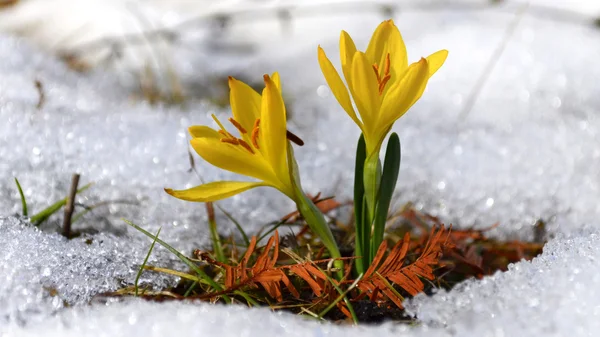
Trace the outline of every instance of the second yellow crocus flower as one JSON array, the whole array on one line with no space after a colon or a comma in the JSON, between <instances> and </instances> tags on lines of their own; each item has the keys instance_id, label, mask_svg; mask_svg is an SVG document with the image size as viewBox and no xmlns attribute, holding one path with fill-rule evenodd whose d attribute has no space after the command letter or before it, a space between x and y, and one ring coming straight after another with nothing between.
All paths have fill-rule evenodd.
<instances>
[{"instance_id":1,"label":"second yellow crocus flower","mask_svg":"<svg viewBox=\"0 0 600 337\"><path fill-rule=\"evenodd\" d=\"M207 202L220 200L259 186L269 186L277 189L292 199L296 199L294 188L291 179L287 159L286 116L284 103L281 96L279 76L276 72L272 77L264 75L265 87L262 96L246 84L231 77L229 81L230 91L230 103L232 108L233 118L229 118L230 125L236 129L239 136L233 136L214 115L212 116L220 129L216 130L206 126L192 126L188 129L192 137L191 146L201 157L213 165L225 170L254 178L258 180L254 182L238 181L220 181L204 184L185 190L166 189L167 192L177 198L190 201Z\"/></svg>"},{"instance_id":2,"label":"second yellow crocus flower","mask_svg":"<svg viewBox=\"0 0 600 337\"><path fill-rule=\"evenodd\" d=\"M360 128L365 138L368 156L378 152L385 137L396 120L402 116L421 96L429 79L443 64L448 54L447 50L441 50L429 56L409 65L405 45L398 29L392 20L388 20L381 23L376 29L365 52L358 51L351 37L345 31L341 31L340 44L340 54L342 70L347 86L345 85L337 71L320 46L318 48L318 58L320 66L328 84L337 100L346 112ZM350 97L351 96L358 111L357 115Z\"/></svg>"},{"instance_id":3,"label":"second yellow crocus flower","mask_svg":"<svg viewBox=\"0 0 600 337\"><path fill-rule=\"evenodd\" d=\"M236 128L238 136L229 132L221 122L213 115L214 120L218 126L218 130L205 126L193 126L188 129L192 137L191 146L206 161L219 168L256 179L258 181L217 181L204 184L184 190L164 189L171 195L182 200L201 202L211 202L227 198L258 186L269 186L277 189L294 201L312 231L320 237L334 259L342 257L327 223L323 215L309 198L303 192L300 182L298 169L288 137L297 142L297 137L287 131L286 118L286 110L281 93L279 75L275 72L272 77L264 76L265 87L261 95L244 83L233 78L229 77L230 101L233 117L229 119L231 129ZM341 268L343 264L341 260L336 260L335 265Z\"/></svg>"}]
</instances>

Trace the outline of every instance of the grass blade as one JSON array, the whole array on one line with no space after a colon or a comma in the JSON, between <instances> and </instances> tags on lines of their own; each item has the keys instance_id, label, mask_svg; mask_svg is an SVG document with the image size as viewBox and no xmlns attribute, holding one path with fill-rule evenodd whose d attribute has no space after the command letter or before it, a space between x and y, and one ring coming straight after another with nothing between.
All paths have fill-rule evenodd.
<instances>
[{"instance_id":1,"label":"grass blade","mask_svg":"<svg viewBox=\"0 0 600 337\"><path fill-rule=\"evenodd\" d=\"M206 284L206 282L194 275L188 273L182 272L176 270L165 268L148 265L147 265L143 268L146 270L173 275L188 280L193 281L196 283L201 283Z\"/></svg>"},{"instance_id":2,"label":"grass blade","mask_svg":"<svg viewBox=\"0 0 600 337\"><path fill-rule=\"evenodd\" d=\"M392 133L389 139L386 151L383 171L378 195L378 199L371 241L371 247L369 261L371 261L375 255L377 250L383 241L385 226L389 208L396 185L399 173L401 158L401 150L399 138L396 133Z\"/></svg>"},{"instance_id":3,"label":"grass blade","mask_svg":"<svg viewBox=\"0 0 600 337\"><path fill-rule=\"evenodd\" d=\"M217 226L215 216L213 204L212 202L207 202L206 206L208 217L209 228L213 249L217 259L217 261L224 263L227 262L222 246L219 234L217 230Z\"/></svg>"},{"instance_id":4,"label":"grass blade","mask_svg":"<svg viewBox=\"0 0 600 337\"><path fill-rule=\"evenodd\" d=\"M152 239L156 239L157 242L179 258L179 259L198 274L201 279L218 291L222 291L223 287L217 283L211 278L202 270L194 263L184 255L168 244L160 239L156 237L151 233L142 228L130 221L125 219L121 219L129 225L141 232ZM228 303L231 302L230 298L224 295L223 297Z\"/></svg>"},{"instance_id":5,"label":"grass blade","mask_svg":"<svg viewBox=\"0 0 600 337\"><path fill-rule=\"evenodd\" d=\"M39 226L44 222L52 215L63 207L67 202L67 197L63 198L65 199L60 200L38 213L34 215L30 218L30 222L35 226ZM90 183L77 190L76 195L86 190L94 184Z\"/></svg>"},{"instance_id":6,"label":"grass blade","mask_svg":"<svg viewBox=\"0 0 600 337\"><path fill-rule=\"evenodd\" d=\"M17 178L15 177L14 179L18 189L18 191L20 195L22 206L22 215L25 217L29 216L28 215L28 211L27 204L23 191L19 182Z\"/></svg>"},{"instance_id":7,"label":"grass blade","mask_svg":"<svg viewBox=\"0 0 600 337\"><path fill-rule=\"evenodd\" d=\"M119 204L124 205L140 206L139 205L139 203L135 201L123 200L113 200L111 201L102 201L90 206L84 206L84 210L78 213L74 214L74 215L71 221L73 223L75 223L85 216L87 213L91 212L97 208L99 207Z\"/></svg>"},{"instance_id":8,"label":"grass blade","mask_svg":"<svg viewBox=\"0 0 600 337\"><path fill-rule=\"evenodd\" d=\"M159 228L152 243L146 256L139 270L134 283L135 295L137 298L138 294L138 283L141 276L149 258L157 240L159 235L162 228Z\"/></svg>"},{"instance_id":9,"label":"grass blade","mask_svg":"<svg viewBox=\"0 0 600 337\"><path fill-rule=\"evenodd\" d=\"M284 221L280 221L276 223L268 230L268 231L260 235L257 241L258 242L260 242L269 235L276 230L286 222Z\"/></svg>"},{"instance_id":10,"label":"grass blade","mask_svg":"<svg viewBox=\"0 0 600 337\"><path fill-rule=\"evenodd\" d=\"M234 224L240 233L241 234L247 248L250 244L250 241L248 236L243 229L239 223L231 214L226 211L220 206L217 204L215 204L219 210L225 214Z\"/></svg>"},{"instance_id":11,"label":"grass blade","mask_svg":"<svg viewBox=\"0 0 600 337\"><path fill-rule=\"evenodd\" d=\"M350 302L346 296L350 291L354 289L363 276L361 273L352 284L344 291L325 273L322 273L327 276L328 280L332 285L336 289L340 295L322 311L319 313L318 318L322 318L335 306L342 300L344 300L350 312L354 322L354 324L359 324L358 319L354 310Z\"/></svg>"},{"instance_id":12,"label":"grass blade","mask_svg":"<svg viewBox=\"0 0 600 337\"><path fill-rule=\"evenodd\" d=\"M188 297L193 290L198 284L198 281L194 281L191 286L187 289L183 296L186 297Z\"/></svg>"},{"instance_id":13,"label":"grass blade","mask_svg":"<svg viewBox=\"0 0 600 337\"><path fill-rule=\"evenodd\" d=\"M259 306L259 302L258 304L254 299L252 299L250 295L242 291L238 290L234 291L235 292L233 293L242 297L246 300L249 307L254 306Z\"/></svg>"},{"instance_id":14,"label":"grass blade","mask_svg":"<svg viewBox=\"0 0 600 337\"><path fill-rule=\"evenodd\" d=\"M402 301L404 300L404 298L385 278L379 272L375 272L376 276L383 282L390 291Z\"/></svg>"}]
</instances>

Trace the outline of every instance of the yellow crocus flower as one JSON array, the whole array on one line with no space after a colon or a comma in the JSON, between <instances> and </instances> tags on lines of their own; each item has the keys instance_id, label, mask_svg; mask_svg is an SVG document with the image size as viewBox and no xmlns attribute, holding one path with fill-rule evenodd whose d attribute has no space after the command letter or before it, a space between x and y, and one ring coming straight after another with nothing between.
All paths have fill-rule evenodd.
<instances>
[{"instance_id":1,"label":"yellow crocus flower","mask_svg":"<svg viewBox=\"0 0 600 337\"><path fill-rule=\"evenodd\" d=\"M365 52L358 51L351 37L345 31L341 31L340 42L340 54L342 70L347 86L343 82L340 76L322 48L318 46L318 58L321 69L331 90L339 103L347 113L360 128L364 135L367 149L368 156L379 152L383 140L395 121L401 117L421 96L429 79L443 64L448 54L447 50L441 50L408 66L407 51L400 32L392 20L388 20L381 23L376 29ZM349 95L351 95L360 117L356 113Z\"/></svg>"},{"instance_id":2,"label":"yellow crocus flower","mask_svg":"<svg viewBox=\"0 0 600 337\"><path fill-rule=\"evenodd\" d=\"M213 114L213 118L219 127L219 131L206 126L193 126L188 129L192 136L191 145L198 154L209 163L222 169L257 179L255 182L235 181L220 181L203 184L186 190L164 189L171 195L182 200L201 202L210 202L224 199L259 186L268 186L276 188L295 202L299 210L314 233L319 236L333 258L341 257L338 247L323 215L302 190L297 166L289 139L297 143L302 141L286 129L286 110L281 93L279 75L275 72L272 77L264 76L265 87L261 96L245 83L229 77L230 95L230 104L232 108L233 118L229 118L229 122L238 131L239 137L233 136ZM342 260L335 260L336 267L343 267ZM341 268L338 272L340 279L342 275Z\"/></svg>"},{"instance_id":3,"label":"yellow crocus flower","mask_svg":"<svg viewBox=\"0 0 600 337\"><path fill-rule=\"evenodd\" d=\"M191 146L206 161L222 169L257 179L253 182L241 181L220 181L203 184L186 190L165 189L166 192L177 198L190 201L207 202L220 200L259 186L270 186L277 189L293 200L297 199L287 160L286 112L280 89L279 75L275 72L272 77L264 76L265 87L261 95L244 83L231 77L229 78L230 100L233 116L229 121L240 136L233 136L213 114L213 118L219 127L219 131L206 126L193 126L188 129L192 137Z\"/></svg>"}]
</instances>

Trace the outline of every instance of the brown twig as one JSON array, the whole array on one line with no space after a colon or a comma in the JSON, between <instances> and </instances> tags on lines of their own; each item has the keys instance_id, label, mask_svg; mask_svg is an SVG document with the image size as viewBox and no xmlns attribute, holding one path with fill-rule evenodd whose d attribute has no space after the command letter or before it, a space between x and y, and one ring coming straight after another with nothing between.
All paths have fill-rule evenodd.
<instances>
[{"instance_id":1,"label":"brown twig","mask_svg":"<svg viewBox=\"0 0 600 337\"><path fill-rule=\"evenodd\" d=\"M70 238L72 233L71 232L71 221L74 210L75 200L76 195L80 178L80 174L75 173L77 174L73 174L70 188L69 193L66 204L64 209L63 230L63 235L68 238Z\"/></svg>"},{"instance_id":2,"label":"brown twig","mask_svg":"<svg viewBox=\"0 0 600 337\"><path fill-rule=\"evenodd\" d=\"M38 102L35 107L39 110L42 109L46 101L46 98L44 90L43 83L38 79L36 79L34 83L36 89L38 93Z\"/></svg>"},{"instance_id":3,"label":"brown twig","mask_svg":"<svg viewBox=\"0 0 600 337\"><path fill-rule=\"evenodd\" d=\"M13 6L19 2L19 0L0 0L0 8Z\"/></svg>"}]
</instances>

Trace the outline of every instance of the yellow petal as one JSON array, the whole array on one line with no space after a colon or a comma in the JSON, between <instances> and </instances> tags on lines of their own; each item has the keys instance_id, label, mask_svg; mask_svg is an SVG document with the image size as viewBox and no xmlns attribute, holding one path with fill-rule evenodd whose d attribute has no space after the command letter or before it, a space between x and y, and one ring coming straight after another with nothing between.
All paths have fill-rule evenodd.
<instances>
[{"instance_id":1,"label":"yellow petal","mask_svg":"<svg viewBox=\"0 0 600 337\"><path fill-rule=\"evenodd\" d=\"M265 87L262 96L262 105L259 137L261 140L261 151L275 172L278 177L285 177L289 175L286 163L287 162L286 113L285 105L280 92L276 85L268 75L264 75Z\"/></svg>"},{"instance_id":2,"label":"yellow petal","mask_svg":"<svg viewBox=\"0 0 600 337\"><path fill-rule=\"evenodd\" d=\"M327 57L323 49L319 45L318 50L318 58L320 67L325 78L331 90L338 102L346 112L358 126L362 128L362 124L355 112L347 89L335 68L331 62Z\"/></svg>"},{"instance_id":3,"label":"yellow petal","mask_svg":"<svg viewBox=\"0 0 600 337\"><path fill-rule=\"evenodd\" d=\"M437 71L444 63L448 55L448 51L446 50L441 50L435 53L434 53L427 57L427 62L429 66L429 77L433 76Z\"/></svg>"},{"instance_id":4,"label":"yellow petal","mask_svg":"<svg viewBox=\"0 0 600 337\"><path fill-rule=\"evenodd\" d=\"M348 33L342 30L340 37L340 56L342 69L346 83L350 86L351 77L350 74L353 57L357 50L355 45L352 39Z\"/></svg>"},{"instance_id":5,"label":"yellow petal","mask_svg":"<svg viewBox=\"0 0 600 337\"><path fill-rule=\"evenodd\" d=\"M381 23L376 29L373 34L366 51L367 57L371 63L377 63L381 68L385 63L386 54L390 53L390 62L392 74L402 74L408 66L407 51L401 34L397 27L392 20L388 20ZM394 81L394 75L392 75L392 81Z\"/></svg>"},{"instance_id":6,"label":"yellow petal","mask_svg":"<svg viewBox=\"0 0 600 337\"><path fill-rule=\"evenodd\" d=\"M385 97L381 107L381 117L378 129L378 133L384 133L378 141L382 141L386 130L412 106L421 96L426 86L429 76L429 70L427 60L421 57L421 60L412 64L403 75L397 86L392 89Z\"/></svg>"},{"instance_id":7,"label":"yellow petal","mask_svg":"<svg viewBox=\"0 0 600 337\"><path fill-rule=\"evenodd\" d=\"M215 130L207 126L195 125L188 128L188 131L193 138L211 138L220 139L222 136Z\"/></svg>"},{"instance_id":8,"label":"yellow petal","mask_svg":"<svg viewBox=\"0 0 600 337\"><path fill-rule=\"evenodd\" d=\"M380 107L381 101L378 88L378 82L374 71L365 54L361 52L356 52L352 62L352 69L351 92L359 112L364 125L364 129L371 130L374 126L378 117L378 112Z\"/></svg>"},{"instance_id":9,"label":"yellow petal","mask_svg":"<svg viewBox=\"0 0 600 337\"><path fill-rule=\"evenodd\" d=\"M246 84L232 77L229 77L230 97L230 103L232 110L233 118L241 124L245 128L248 133L251 133L255 120L260 117L261 103L261 97L256 91Z\"/></svg>"},{"instance_id":10,"label":"yellow petal","mask_svg":"<svg viewBox=\"0 0 600 337\"><path fill-rule=\"evenodd\" d=\"M262 182L251 182L229 181L218 181L201 185L185 190L174 190L165 188L165 192L179 199L198 202L209 202L216 201L230 197L256 187L267 185Z\"/></svg>"},{"instance_id":11,"label":"yellow petal","mask_svg":"<svg viewBox=\"0 0 600 337\"><path fill-rule=\"evenodd\" d=\"M222 142L214 138L193 138L190 143L196 152L205 160L216 167L246 176L252 177L269 182L274 180L274 174L269 165L259 153L252 154L240 145L234 145Z\"/></svg>"},{"instance_id":12,"label":"yellow petal","mask_svg":"<svg viewBox=\"0 0 600 337\"><path fill-rule=\"evenodd\" d=\"M280 77L278 72L274 72L271 76L272 81L273 81L280 92L282 92L281 88L281 84Z\"/></svg>"}]
</instances>

